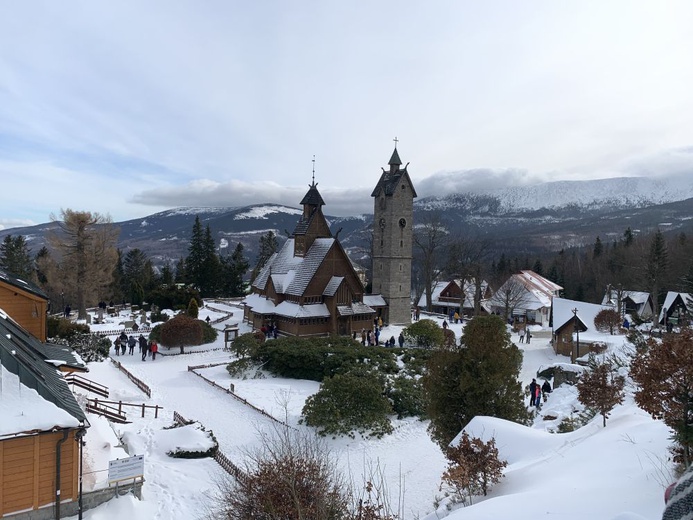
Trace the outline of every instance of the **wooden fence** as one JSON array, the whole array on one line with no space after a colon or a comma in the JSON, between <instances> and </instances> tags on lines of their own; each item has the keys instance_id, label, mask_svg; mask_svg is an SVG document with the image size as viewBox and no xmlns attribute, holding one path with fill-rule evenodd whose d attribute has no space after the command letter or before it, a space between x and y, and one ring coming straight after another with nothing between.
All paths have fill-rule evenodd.
<instances>
[{"instance_id":1,"label":"wooden fence","mask_svg":"<svg viewBox=\"0 0 693 520\"><path fill-rule=\"evenodd\" d=\"M131 373L118 361L110 357L111 360L121 372L122 372L141 390L149 397L151 397L151 388L138 378Z\"/></svg>"},{"instance_id":2,"label":"wooden fence","mask_svg":"<svg viewBox=\"0 0 693 520\"><path fill-rule=\"evenodd\" d=\"M245 473L224 454L219 450L217 450L213 458L227 473L237 480L241 480L245 479ZM174 422L180 425L186 425L192 423L193 421L188 420L176 411L174 410L173 414Z\"/></svg>"},{"instance_id":3,"label":"wooden fence","mask_svg":"<svg viewBox=\"0 0 693 520\"><path fill-rule=\"evenodd\" d=\"M84 389L90 392L95 393L104 397L109 397L109 389L105 386L95 382L78 374L73 373L69 373L64 377L67 383Z\"/></svg>"},{"instance_id":4,"label":"wooden fence","mask_svg":"<svg viewBox=\"0 0 693 520\"><path fill-rule=\"evenodd\" d=\"M208 368L228 363L213 363L215 364L192 366L188 366L188 370L204 380L209 384L225 392L237 400L261 414L274 421L288 428L294 428L273 416L266 411L254 405L245 399L236 394L232 389L223 387L214 381L207 378L195 370L202 368Z\"/></svg>"}]
</instances>

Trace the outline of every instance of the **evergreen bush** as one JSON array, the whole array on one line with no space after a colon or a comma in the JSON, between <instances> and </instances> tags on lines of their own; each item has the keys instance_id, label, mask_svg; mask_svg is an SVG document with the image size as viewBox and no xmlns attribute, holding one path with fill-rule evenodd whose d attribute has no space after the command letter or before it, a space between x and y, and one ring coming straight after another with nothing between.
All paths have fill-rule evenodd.
<instances>
[{"instance_id":1,"label":"evergreen bush","mask_svg":"<svg viewBox=\"0 0 693 520\"><path fill-rule=\"evenodd\" d=\"M383 394L383 385L374 374L361 373L363 374L338 374L324 380L319 391L308 398L302 412L304 417L302 421L309 426L316 427L319 435L346 435L353 438L357 432L363 435L380 437L393 431L392 425L388 416L393 412L390 402Z\"/></svg>"},{"instance_id":2,"label":"evergreen bush","mask_svg":"<svg viewBox=\"0 0 693 520\"><path fill-rule=\"evenodd\" d=\"M75 323L67 319L52 317L48 317L47 322L47 334L48 338L53 338L72 339L74 336L82 334L87 334L91 331L88 325Z\"/></svg>"},{"instance_id":3,"label":"evergreen bush","mask_svg":"<svg viewBox=\"0 0 693 520\"><path fill-rule=\"evenodd\" d=\"M422 348L431 348L443 346L445 340L443 329L432 320L428 319L422 319L406 327L403 331L404 336L408 342Z\"/></svg>"}]
</instances>

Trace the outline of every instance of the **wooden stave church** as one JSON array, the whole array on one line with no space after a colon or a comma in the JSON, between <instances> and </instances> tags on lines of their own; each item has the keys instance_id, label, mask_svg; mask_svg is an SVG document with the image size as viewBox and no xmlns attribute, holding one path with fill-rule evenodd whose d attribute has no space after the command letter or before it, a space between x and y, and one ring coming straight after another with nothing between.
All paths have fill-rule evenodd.
<instances>
[{"instance_id":1,"label":"wooden stave church","mask_svg":"<svg viewBox=\"0 0 693 520\"><path fill-rule=\"evenodd\" d=\"M370 329L377 314L375 309L364 303L365 290L361 281L339 240L332 235L322 209L325 204L314 180L301 202L303 212L292 234L279 251L271 257L253 282L250 294L244 299L244 319L256 329L271 325L276 326L279 334L293 336L349 335L364 329Z\"/></svg>"}]
</instances>

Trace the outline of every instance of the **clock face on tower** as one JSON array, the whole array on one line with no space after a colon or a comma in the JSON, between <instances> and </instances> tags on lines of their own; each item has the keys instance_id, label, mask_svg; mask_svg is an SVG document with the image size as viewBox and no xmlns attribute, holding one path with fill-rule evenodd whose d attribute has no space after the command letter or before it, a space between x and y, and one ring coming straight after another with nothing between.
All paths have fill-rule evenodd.
<instances>
[{"instance_id":1,"label":"clock face on tower","mask_svg":"<svg viewBox=\"0 0 693 520\"><path fill-rule=\"evenodd\" d=\"M405 228L406 226L406 219L402 218L400 218L399 221L399 225L401 228Z\"/></svg>"},{"instance_id":2,"label":"clock face on tower","mask_svg":"<svg viewBox=\"0 0 693 520\"><path fill-rule=\"evenodd\" d=\"M381 218L379 221L379 225L381 229L384 229L386 225L386 222L384 218Z\"/></svg>"}]
</instances>

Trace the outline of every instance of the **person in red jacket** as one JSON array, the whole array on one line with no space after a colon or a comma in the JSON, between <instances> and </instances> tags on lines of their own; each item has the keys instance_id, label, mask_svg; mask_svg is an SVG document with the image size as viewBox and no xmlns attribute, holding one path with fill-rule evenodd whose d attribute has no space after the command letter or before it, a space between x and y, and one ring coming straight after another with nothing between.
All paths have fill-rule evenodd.
<instances>
[{"instance_id":1,"label":"person in red jacket","mask_svg":"<svg viewBox=\"0 0 693 520\"><path fill-rule=\"evenodd\" d=\"M156 342L152 340L151 347L152 360L155 360L157 352L158 352L158 346Z\"/></svg>"}]
</instances>

